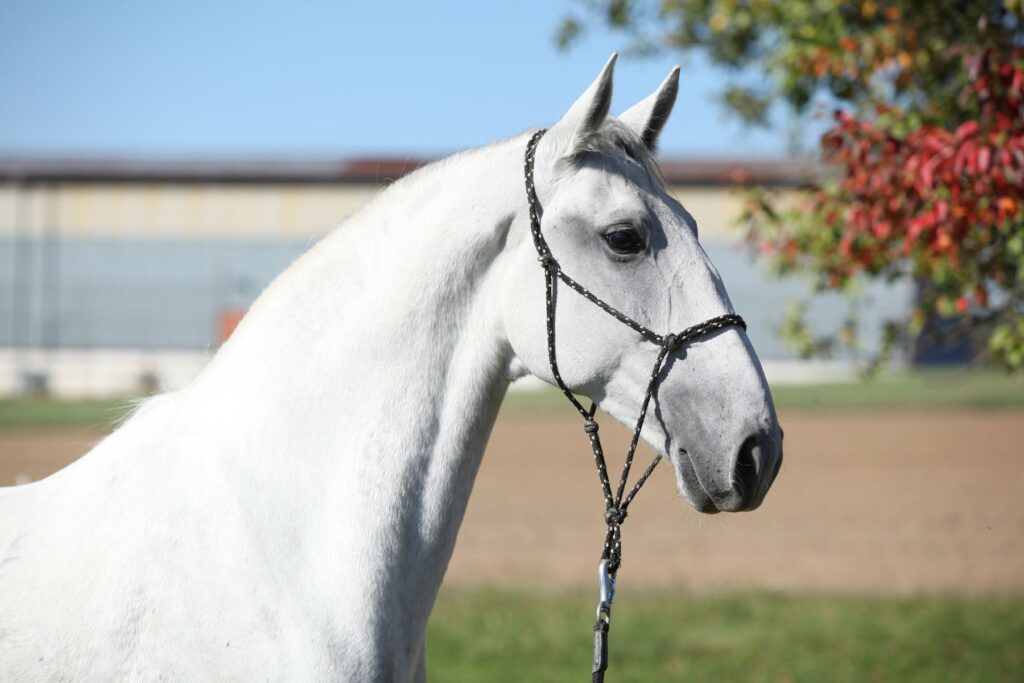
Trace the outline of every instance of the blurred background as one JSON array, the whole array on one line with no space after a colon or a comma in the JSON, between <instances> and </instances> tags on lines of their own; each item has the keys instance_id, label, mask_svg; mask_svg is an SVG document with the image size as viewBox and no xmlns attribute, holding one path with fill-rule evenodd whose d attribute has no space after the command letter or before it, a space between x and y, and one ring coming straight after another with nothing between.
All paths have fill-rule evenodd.
<instances>
[{"instance_id":1,"label":"blurred background","mask_svg":"<svg viewBox=\"0 0 1024 683\"><path fill-rule=\"evenodd\" d=\"M687 509L668 470L658 473L631 513L613 639L616 680L817 681L1024 681L1024 350L1020 276L1024 247L1021 14L1014 0L939 3L881 2L585 1L496 3L44 2L6 0L0 14L0 486L36 481L83 454L137 398L183 386L200 371L264 287L294 259L395 179L447 154L553 123L585 88L614 49L623 53L616 70L614 114L650 94L677 62L684 66L679 101L661 140L660 163L672 191L688 209L763 362L786 429L786 463L763 508L750 515L707 518ZM514 385L491 440L431 629L428 650L434 680L564 680L589 666L596 557L603 537L602 502L588 451L560 397L535 382ZM608 424L610 452L624 452L628 434Z\"/></svg>"}]
</instances>

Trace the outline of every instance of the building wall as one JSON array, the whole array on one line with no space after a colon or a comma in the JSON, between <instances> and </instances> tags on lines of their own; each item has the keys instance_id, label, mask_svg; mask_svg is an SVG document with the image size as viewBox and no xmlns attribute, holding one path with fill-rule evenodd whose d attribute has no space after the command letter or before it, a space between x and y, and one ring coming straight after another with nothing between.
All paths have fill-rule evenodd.
<instances>
[{"instance_id":1,"label":"building wall","mask_svg":"<svg viewBox=\"0 0 1024 683\"><path fill-rule=\"evenodd\" d=\"M53 231L63 238L70 238L262 240L320 237L343 222L377 194L382 186L374 184L347 185L151 183L71 183L22 186L0 183L0 238L10 239L18 235L41 237ZM703 242L735 242L736 234L731 227L742 206L736 193L721 187L674 187L673 193L698 221Z\"/></svg>"},{"instance_id":2,"label":"building wall","mask_svg":"<svg viewBox=\"0 0 1024 683\"><path fill-rule=\"evenodd\" d=\"M73 394L98 394L104 376L111 377L110 394L126 391L125 377L131 378L131 390L158 375L163 385L183 382L218 345L225 317L245 308L293 259L369 201L381 188L375 184L66 182L25 186L0 183L0 393L13 393L45 376L52 390ZM791 352L775 334L786 300L807 295L808 283L771 278L741 245L733 223L740 210L739 198L725 187L676 187L673 191L698 222L702 242L724 278L736 309L748 320L750 336L762 359L773 362L794 360ZM908 287L867 289L866 338L888 316L899 316L911 303ZM839 325L846 308L836 296L814 300L810 318L823 330ZM72 369L91 359L108 364L109 371Z\"/></svg>"},{"instance_id":3,"label":"building wall","mask_svg":"<svg viewBox=\"0 0 1024 683\"><path fill-rule=\"evenodd\" d=\"M354 213L378 192L378 185L339 185L172 183L62 183L19 188L13 184L0 185L0 235L12 236L22 230L39 237L48 230L54 230L64 238L265 240L305 238L324 234Z\"/></svg>"}]
</instances>

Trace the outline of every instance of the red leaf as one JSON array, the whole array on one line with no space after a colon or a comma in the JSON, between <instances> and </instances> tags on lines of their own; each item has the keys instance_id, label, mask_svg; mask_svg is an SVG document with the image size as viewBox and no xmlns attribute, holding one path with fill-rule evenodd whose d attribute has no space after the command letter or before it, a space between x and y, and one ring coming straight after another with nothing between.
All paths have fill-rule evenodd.
<instances>
[{"instance_id":1,"label":"red leaf","mask_svg":"<svg viewBox=\"0 0 1024 683\"><path fill-rule=\"evenodd\" d=\"M923 166L921 170L921 180L924 188L931 190L934 184L933 181L934 180L933 176L934 170L939 160L934 158L927 161Z\"/></svg>"},{"instance_id":2,"label":"red leaf","mask_svg":"<svg viewBox=\"0 0 1024 683\"><path fill-rule=\"evenodd\" d=\"M962 140L970 137L976 134L980 127L978 122L974 120L970 120L960 125L957 129L955 133L956 138Z\"/></svg>"},{"instance_id":3,"label":"red leaf","mask_svg":"<svg viewBox=\"0 0 1024 683\"><path fill-rule=\"evenodd\" d=\"M988 171L991 158L991 150L987 147L982 147L978 150L977 161L978 170L982 173L987 173Z\"/></svg>"}]
</instances>

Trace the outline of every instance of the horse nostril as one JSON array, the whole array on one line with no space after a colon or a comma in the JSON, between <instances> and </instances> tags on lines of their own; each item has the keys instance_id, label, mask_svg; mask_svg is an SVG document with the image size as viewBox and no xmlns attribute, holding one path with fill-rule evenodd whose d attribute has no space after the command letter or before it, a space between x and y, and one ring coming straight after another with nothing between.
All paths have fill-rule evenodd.
<instances>
[{"instance_id":1,"label":"horse nostril","mask_svg":"<svg viewBox=\"0 0 1024 683\"><path fill-rule=\"evenodd\" d=\"M738 493L745 506L750 503L757 493L761 466L760 460L763 456L760 436L751 436L744 441L740 448L733 471L733 488Z\"/></svg>"}]
</instances>

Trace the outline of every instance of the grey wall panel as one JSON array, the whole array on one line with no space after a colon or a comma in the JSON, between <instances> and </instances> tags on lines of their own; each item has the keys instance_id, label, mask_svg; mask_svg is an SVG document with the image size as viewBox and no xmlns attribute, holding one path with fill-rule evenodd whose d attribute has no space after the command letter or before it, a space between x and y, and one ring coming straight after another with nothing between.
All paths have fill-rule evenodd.
<instances>
[{"instance_id":1,"label":"grey wall panel","mask_svg":"<svg viewBox=\"0 0 1024 683\"><path fill-rule=\"evenodd\" d=\"M218 312L250 304L265 286L309 246L307 241L206 241L117 239L14 242L0 239L0 346L35 344L79 348L163 348L206 349L216 344ZM739 247L712 243L706 249L723 277L736 310L748 320L750 337L760 356L769 360L794 357L775 332L782 320L787 300L805 297L811 292L808 283L795 278L773 279ZM863 329L868 340L874 336L884 319L904 315L912 299L909 285L866 287L863 308ZM847 309L841 297L833 295L815 297L809 316L817 329L826 330L839 326ZM40 262L55 264L58 272L43 277L36 271L30 283L17 284L15 276L33 269L13 267L28 257L37 268ZM11 329L14 319L22 326L35 326L40 329ZM57 249L48 261L39 256L47 249ZM40 283L51 277L49 286Z\"/></svg>"},{"instance_id":2,"label":"grey wall panel","mask_svg":"<svg viewBox=\"0 0 1024 683\"><path fill-rule=\"evenodd\" d=\"M22 344L41 335L12 329L13 312L30 305L44 310L16 316L18 320L57 320L47 336L52 346L86 348L207 348L216 343L218 314L226 308L247 306L277 274L307 248L307 241L240 242L236 241L64 240L57 245L59 277L54 292L26 301L12 274L0 277L0 345ZM25 245L0 240L0 264L14 263L16 258L24 259ZM31 250L44 249L43 243L30 243Z\"/></svg>"}]
</instances>

